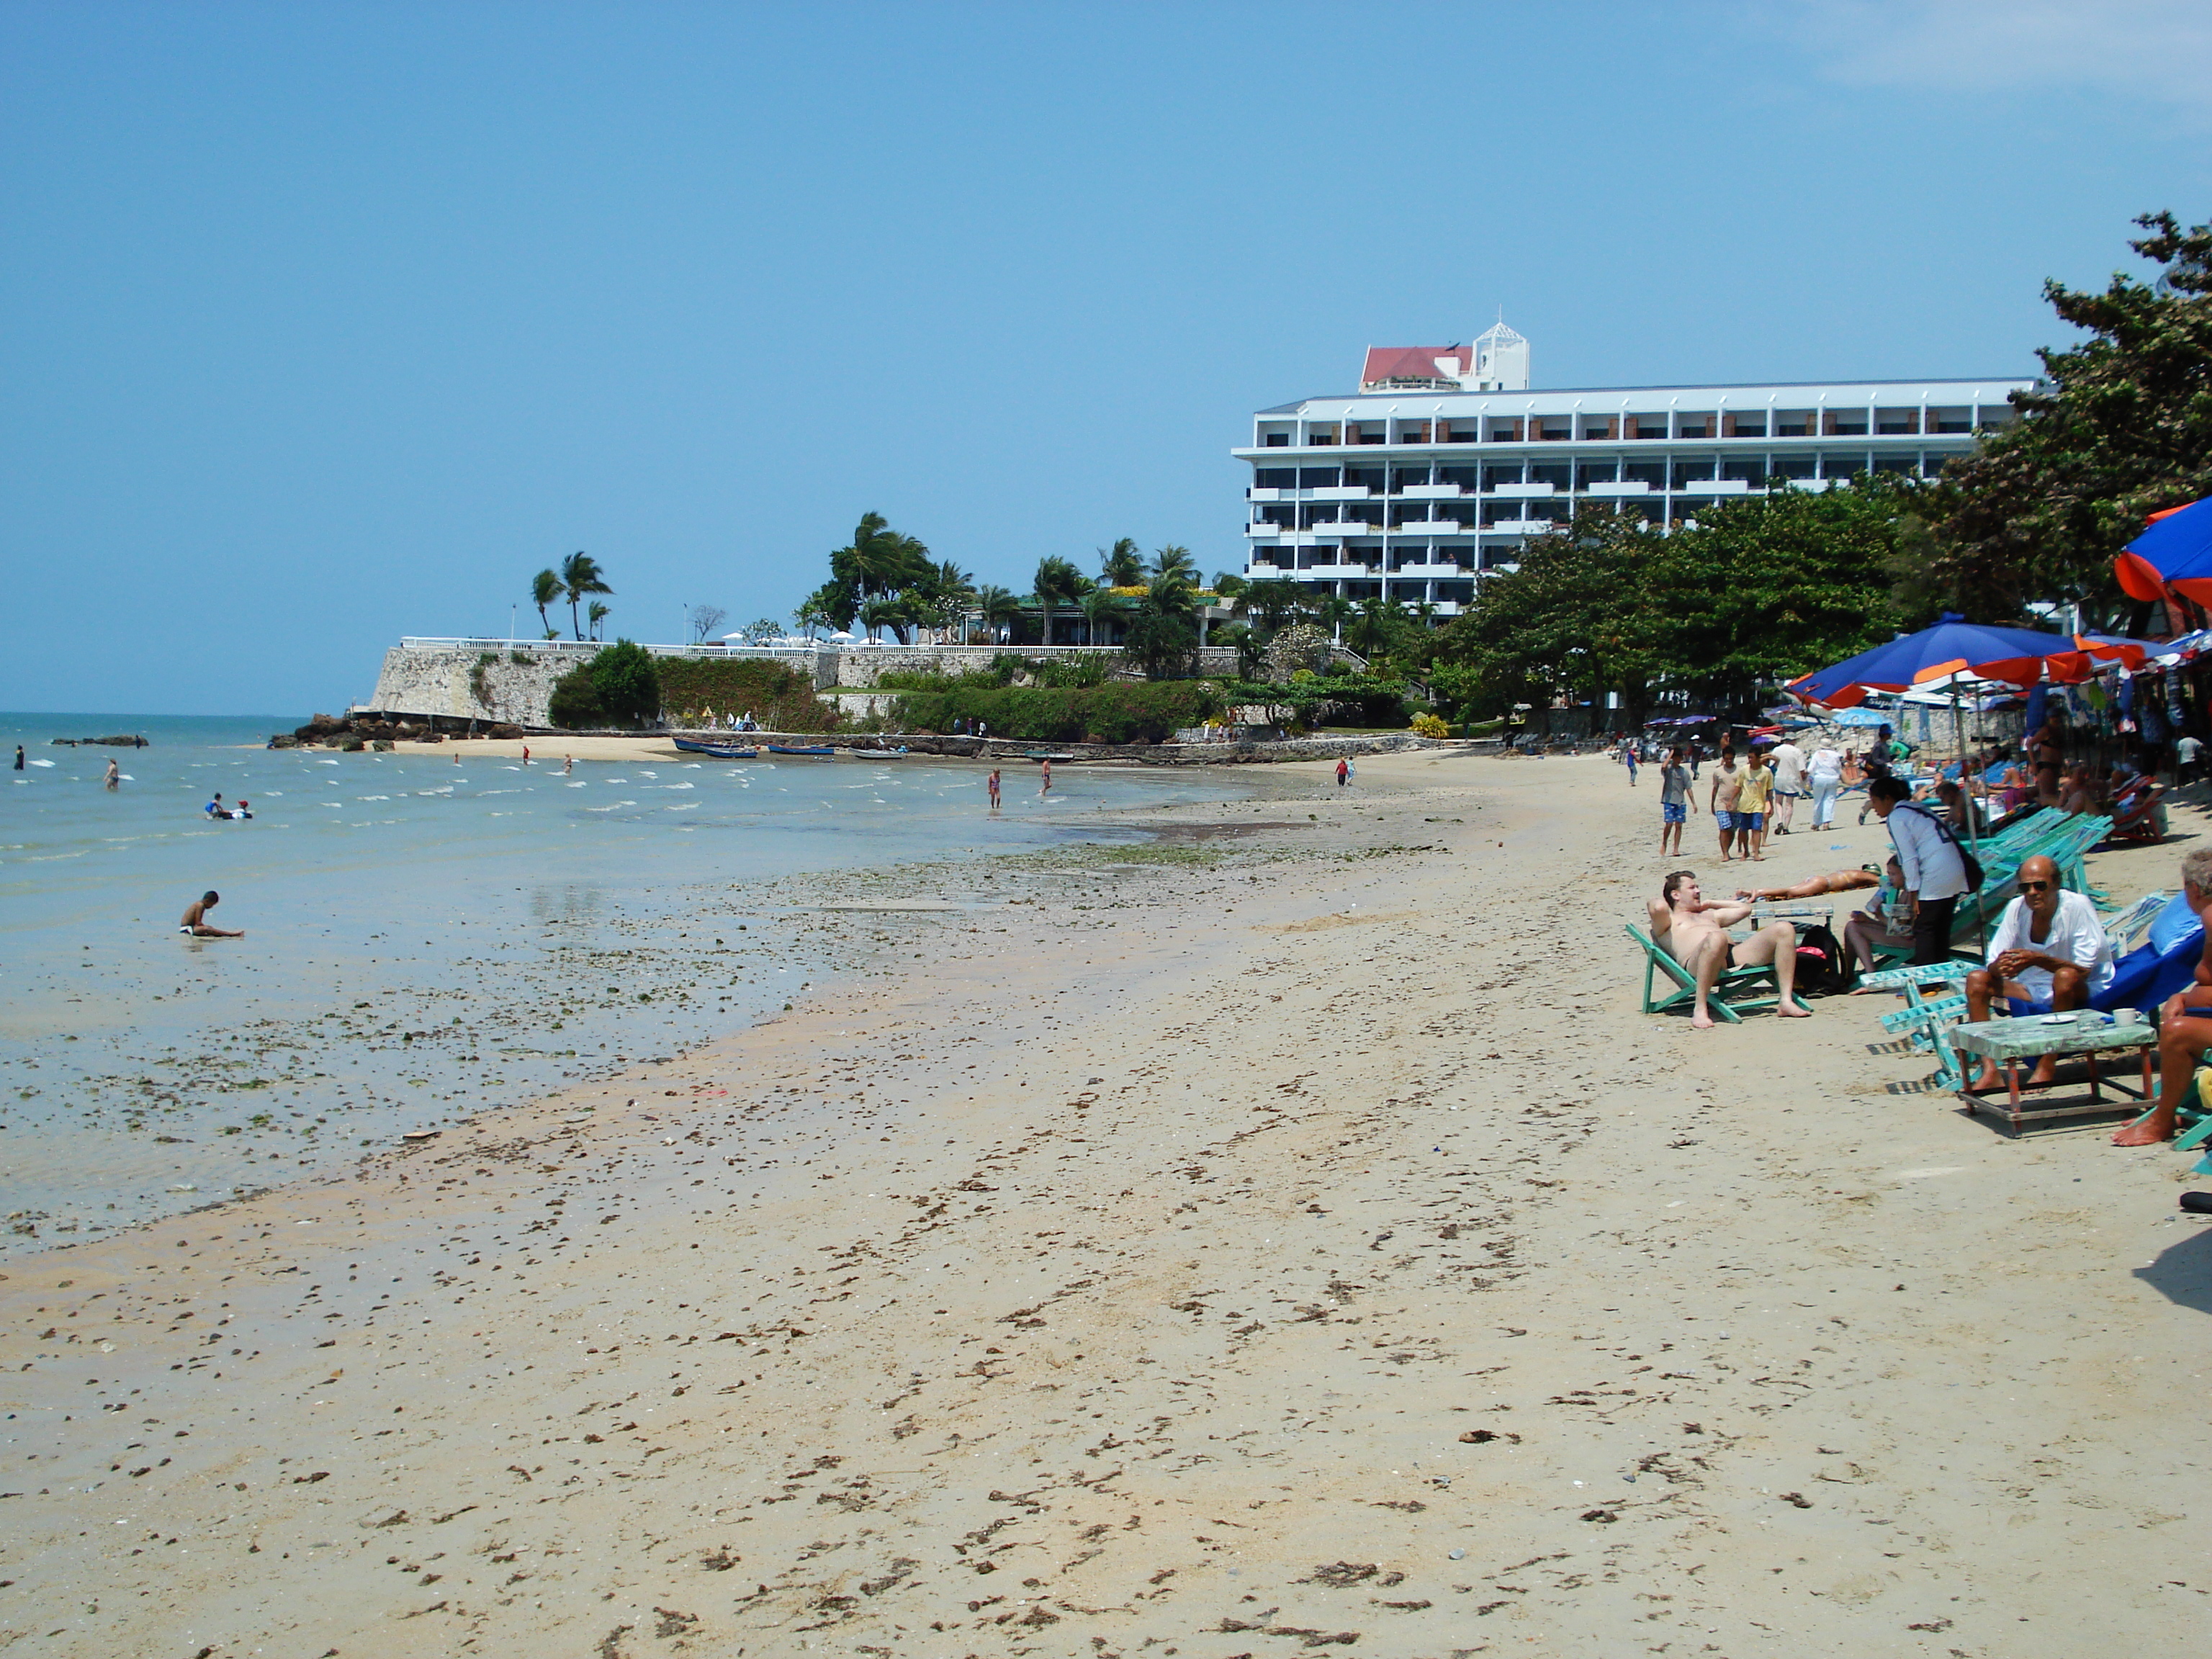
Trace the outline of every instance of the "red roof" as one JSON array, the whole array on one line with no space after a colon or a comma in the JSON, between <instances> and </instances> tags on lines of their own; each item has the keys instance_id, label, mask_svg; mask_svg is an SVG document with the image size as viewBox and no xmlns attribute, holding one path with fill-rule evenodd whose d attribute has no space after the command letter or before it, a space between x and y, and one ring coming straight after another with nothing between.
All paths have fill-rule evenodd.
<instances>
[{"instance_id":1,"label":"red roof","mask_svg":"<svg viewBox=\"0 0 2212 1659\"><path fill-rule=\"evenodd\" d=\"M1448 359L1457 364L1457 373L1466 374L1471 363L1472 353L1466 346L1443 347L1369 348L1361 377L1362 385L1396 379L1438 379L1437 359Z\"/></svg>"}]
</instances>

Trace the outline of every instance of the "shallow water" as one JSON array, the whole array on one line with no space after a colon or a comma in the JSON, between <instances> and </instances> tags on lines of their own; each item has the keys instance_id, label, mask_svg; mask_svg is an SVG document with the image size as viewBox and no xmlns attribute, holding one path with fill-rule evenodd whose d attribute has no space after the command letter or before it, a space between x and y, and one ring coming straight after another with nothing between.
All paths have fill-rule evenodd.
<instances>
[{"instance_id":1,"label":"shallow water","mask_svg":"<svg viewBox=\"0 0 2212 1659\"><path fill-rule=\"evenodd\" d=\"M580 763L564 775L556 741L531 764L427 750L343 755L258 747L292 720L0 715L0 757L23 744L27 764L0 793L0 926L9 988L0 1012L0 1249L25 1248L200 1205L352 1161L364 1146L683 1048L772 1012L828 973L945 924L944 913L866 912L829 925L770 885L811 872L817 898L836 899L838 872L854 872L853 893L883 896L861 873L1136 832L1111 820L1115 811L1267 792L1259 772L1060 769L1050 799L1010 766L1004 812L984 811L983 765L937 760ZM210 920L247 933L244 940L191 940L176 931L184 907L206 888L223 894ZM149 748L54 747L51 738L143 732ZM201 809L215 793L252 803L251 822L211 821ZM124 775L114 791L100 783L111 757Z\"/></svg>"}]
</instances>

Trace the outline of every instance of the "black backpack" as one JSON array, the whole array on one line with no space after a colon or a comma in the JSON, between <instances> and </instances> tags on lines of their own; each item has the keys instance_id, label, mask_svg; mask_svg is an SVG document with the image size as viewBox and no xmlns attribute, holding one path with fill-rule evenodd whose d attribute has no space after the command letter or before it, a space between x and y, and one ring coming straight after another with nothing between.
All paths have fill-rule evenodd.
<instances>
[{"instance_id":1,"label":"black backpack","mask_svg":"<svg viewBox=\"0 0 2212 1659\"><path fill-rule=\"evenodd\" d=\"M1853 976L1852 965L1836 934L1824 924L1800 924L1797 927L1795 992L1800 997L1833 994L1847 990Z\"/></svg>"}]
</instances>

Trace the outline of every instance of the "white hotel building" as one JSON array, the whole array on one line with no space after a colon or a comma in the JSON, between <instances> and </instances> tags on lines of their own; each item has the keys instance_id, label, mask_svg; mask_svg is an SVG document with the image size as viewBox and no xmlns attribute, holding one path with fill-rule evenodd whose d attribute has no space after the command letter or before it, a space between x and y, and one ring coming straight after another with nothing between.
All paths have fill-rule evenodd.
<instances>
[{"instance_id":1,"label":"white hotel building","mask_svg":"<svg viewBox=\"0 0 2212 1659\"><path fill-rule=\"evenodd\" d=\"M1825 490L1863 471L1929 477L1976 446L1977 434L2016 418L2007 396L2033 380L1998 379L1529 390L1528 343L1500 322L1468 347L1370 349L1357 396L1314 398L1257 412L1250 447L1231 452L1252 465L1247 575L1255 580L1291 576L1316 594L1433 603L1443 616L1467 605L1483 572L1513 568L1518 547L1589 500L1620 505L1662 526L1693 519L1710 502L1778 487Z\"/></svg>"}]
</instances>

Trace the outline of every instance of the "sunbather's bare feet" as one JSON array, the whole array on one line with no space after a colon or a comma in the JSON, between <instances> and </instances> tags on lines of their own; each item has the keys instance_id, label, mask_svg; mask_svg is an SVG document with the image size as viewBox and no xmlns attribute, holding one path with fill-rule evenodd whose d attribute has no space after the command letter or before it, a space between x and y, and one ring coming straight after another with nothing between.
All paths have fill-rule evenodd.
<instances>
[{"instance_id":1,"label":"sunbather's bare feet","mask_svg":"<svg viewBox=\"0 0 2212 1659\"><path fill-rule=\"evenodd\" d=\"M1779 1016L1786 1018L1799 1018L1810 1017L1813 1012L1808 1007L1791 1000L1784 1000L1778 1004L1777 1012Z\"/></svg>"},{"instance_id":2,"label":"sunbather's bare feet","mask_svg":"<svg viewBox=\"0 0 2212 1659\"><path fill-rule=\"evenodd\" d=\"M2144 1116L2130 1123L2112 1136L2112 1144L2121 1146L2138 1146L2157 1145L2172 1139L2175 1133L2175 1116L2171 1109L2154 1109Z\"/></svg>"},{"instance_id":3,"label":"sunbather's bare feet","mask_svg":"<svg viewBox=\"0 0 2212 1659\"><path fill-rule=\"evenodd\" d=\"M1702 1030L1712 1028L1716 1023L1709 1014L1702 1012L1695 1012L1692 1015L1691 1023L1693 1028Z\"/></svg>"},{"instance_id":4,"label":"sunbather's bare feet","mask_svg":"<svg viewBox=\"0 0 2212 1659\"><path fill-rule=\"evenodd\" d=\"M2001 1086L2003 1081L2001 1073L1994 1064L1986 1063L1968 1086L1971 1092L1984 1092L1991 1091Z\"/></svg>"},{"instance_id":5,"label":"sunbather's bare feet","mask_svg":"<svg viewBox=\"0 0 2212 1659\"><path fill-rule=\"evenodd\" d=\"M2040 1088L2049 1086L2056 1081L2055 1057L2047 1055L2036 1066L2022 1085L2027 1088Z\"/></svg>"}]
</instances>

